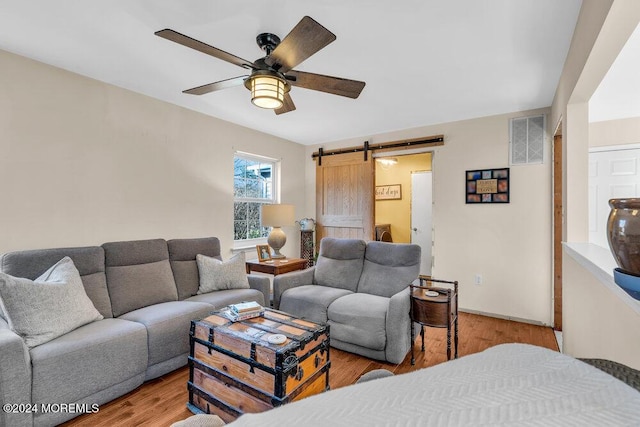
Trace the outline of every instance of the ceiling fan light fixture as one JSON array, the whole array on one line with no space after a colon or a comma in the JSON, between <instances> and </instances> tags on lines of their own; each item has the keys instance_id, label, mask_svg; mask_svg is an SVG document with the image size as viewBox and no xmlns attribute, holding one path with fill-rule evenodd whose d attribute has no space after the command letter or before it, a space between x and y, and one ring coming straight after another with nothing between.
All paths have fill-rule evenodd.
<instances>
[{"instance_id":1,"label":"ceiling fan light fixture","mask_svg":"<svg viewBox=\"0 0 640 427\"><path fill-rule=\"evenodd\" d=\"M250 78L251 102L258 107L268 109L277 109L282 107L284 103L284 96L287 91L287 82L273 75L258 75Z\"/></svg>"},{"instance_id":2,"label":"ceiling fan light fixture","mask_svg":"<svg viewBox=\"0 0 640 427\"><path fill-rule=\"evenodd\" d=\"M261 33L256 38L256 43L267 55L252 62L244 59L168 28L154 32L155 35L243 68L246 72L242 75L184 90L183 93L191 95L202 95L228 88L243 85L251 92L251 102L258 107L272 109L277 116L297 109L289 93L292 86L300 87L355 99L359 96L365 85L365 82L300 71L293 69L298 65L337 39L335 35L309 16L304 16L283 40L271 33ZM248 69L251 74L247 76Z\"/></svg>"},{"instance_id":3,"label":"ceiling fan light fixture","mask_svg":"<svg viewBox=\"0 0 640 427\"><path fill-rule=\"evenodd\" d=\"M382 158L376 158L376 161L382 165L387 167L390 166L394 165L398 163L398 159L393 157L386 157Z\"/></svg>"}]
</instances>

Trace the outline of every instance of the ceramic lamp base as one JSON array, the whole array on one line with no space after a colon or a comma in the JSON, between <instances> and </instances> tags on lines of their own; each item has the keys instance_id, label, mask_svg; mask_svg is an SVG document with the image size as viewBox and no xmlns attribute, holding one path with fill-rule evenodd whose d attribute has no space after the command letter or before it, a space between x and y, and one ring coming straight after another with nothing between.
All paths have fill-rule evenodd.
<instances>
[{"instance_id":1,"label":"ceramic lamp base","mask_svg":"<svg viewBox=\"0 0 640 427\"><path fill-rule=\"evenodd\" d=\"M267 242L274 251L272 258L275 259L285 258L285 256L280 253L280 249L285 245L286 241L286 236L283 230L279 227L273 227L268 237Z\"/></svg>"}]
</instances>

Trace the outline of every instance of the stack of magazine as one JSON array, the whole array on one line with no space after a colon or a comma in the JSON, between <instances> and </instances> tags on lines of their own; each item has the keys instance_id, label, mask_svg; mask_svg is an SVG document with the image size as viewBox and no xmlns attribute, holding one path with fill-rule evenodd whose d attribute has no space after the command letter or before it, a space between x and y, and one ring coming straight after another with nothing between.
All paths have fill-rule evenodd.
<instances>
[{"instance_id":1,"label":"stack of magazine","mask_svg":"<svg viewBox=\"0 0 640 427\"><path fill-rule=\"evenodd\" d=\"M255 302L242 302L244 303L233 304L229 306L225 314L230 320L234 321L238 321L245 320L251 318L260 316L264 312L264 308L259 304Z\"/></svg>"}]
</instances>

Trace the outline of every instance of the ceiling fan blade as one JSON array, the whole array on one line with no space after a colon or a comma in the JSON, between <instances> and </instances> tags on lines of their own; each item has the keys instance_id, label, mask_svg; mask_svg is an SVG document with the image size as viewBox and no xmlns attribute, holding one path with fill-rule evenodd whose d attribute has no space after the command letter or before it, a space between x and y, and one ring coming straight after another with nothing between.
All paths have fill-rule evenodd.
<instances>
[{"instance_id":1,"label":"ceiling fan blade","mask_svg":"<svg viewBox=\"0 0 640 427\"><path fill-rule=\"evenodd\" d=\"M293 86L301 87L309 89L347 97L357 99L366 84L365 82L352 80L336 77L291 70L286 75L288 82Z\"/></svg>"},{"instance_id":2,"label":"ceiling fan blade","mask_svg":"<svg viewBox=\"0 0 640 427\"><path fill-rule=\"evenodd\" d=\"M240 76L220 81L185 90L182 93L196 95L201 95L220 90L236 86L242 85L248 76Z\"/></svg>"},{"instance_id":3,"label":"ceiling fan blade","mask_svg":"<svg viewBox=\"0 0 640 427\"><path fill-rule=\"evenodd\" d=\"M249 69L254 69L256 68L253 63L202 42L185 35L170 29L164 29L154 33L155 35L196 50L233 64Z\"/></svg>"},{"instance_id":4,"label":"ceiling fan blade","mask_svg":"<svg viewBox=\"0 0 640 427\"><path fill-rule=\"evenodd\" d=\"M283 106L278 109L274 110L276 115L278 115L292 111L296 110L295 104L294 103L291 97L289 92L287 92L284 96L284 101Z\"/></svg>"},{"instance_id":5,"label":"ceiling fan blade","mask_svg":"<svg viewBox=\"0 0 640 427\"><path fill-rule=\"evenodd\" d=\"M301 20L272 52L265 59L265 63L283 73L287 72L335 40L336 36L320 24L308 16L304 16Z\"/></svg>"}]
</instances>

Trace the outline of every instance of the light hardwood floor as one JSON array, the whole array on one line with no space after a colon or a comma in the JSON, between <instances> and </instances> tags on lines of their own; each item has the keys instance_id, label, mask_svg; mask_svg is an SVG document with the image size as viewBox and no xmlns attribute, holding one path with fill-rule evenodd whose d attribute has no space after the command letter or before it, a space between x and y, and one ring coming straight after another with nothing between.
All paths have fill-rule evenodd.
<instances>
[{"instance_id":1,"label":"light hardwood floor","mask_svg":"<svg viewBox=\"0 0 640 427\"><path fill-rule=\"evenodd\" d=\"M128 394L101 406L99 413L81 416L62 425L66 427L89 426L93 427L136 426L163 427L193 415L186 407L188 396L186 385L188 378L188 368L184 367L145 384ZM551 328L460 312L459 333L459 357L479 352L498 344L515 342L532 344L558 350L554 334ZM334 389L352 384L363 374L371 370L384 368L395 373L403 373L438 364L446 361L446 329L426 328L425 342L427 347L424 353L420 351L421 345L419 335L414 345L417 363L411 367L409 354L399 366L376 361L332 348L330 354L331 363L330 374L330 387Z\"/></svg>"}]
</instances>

